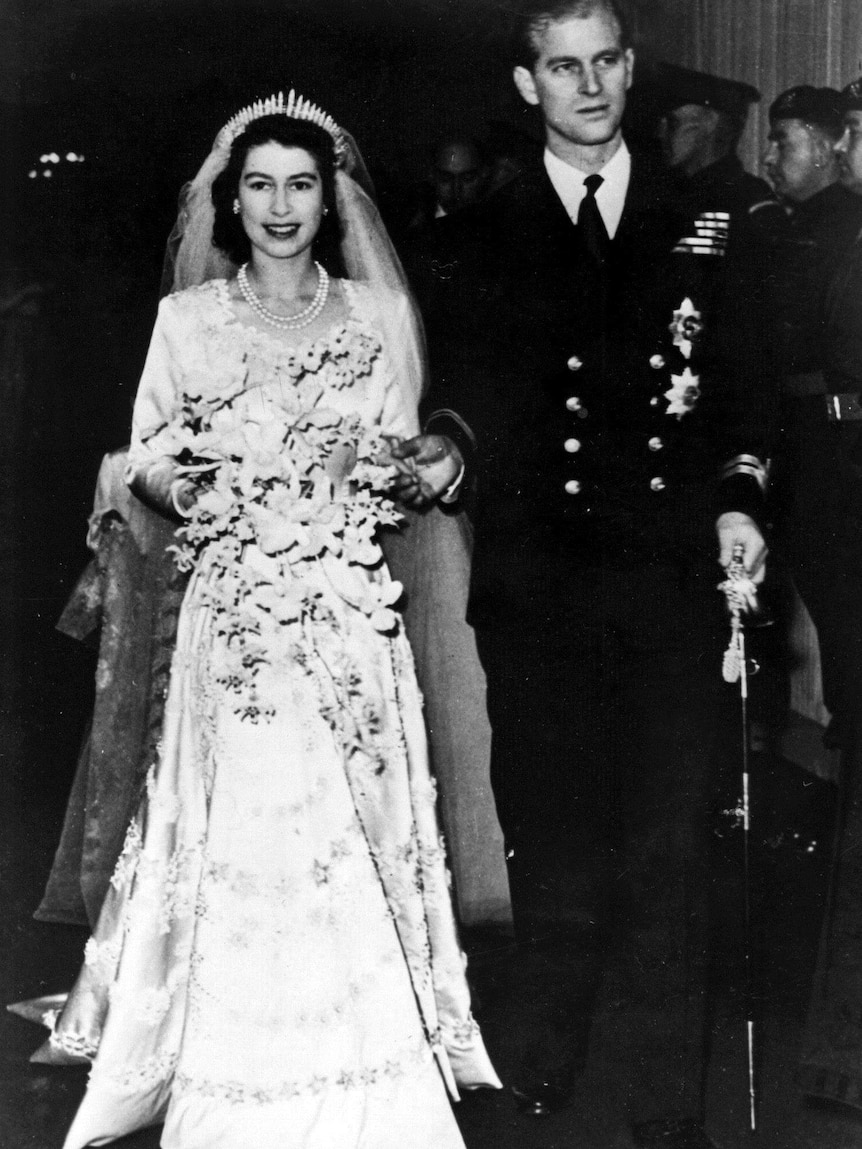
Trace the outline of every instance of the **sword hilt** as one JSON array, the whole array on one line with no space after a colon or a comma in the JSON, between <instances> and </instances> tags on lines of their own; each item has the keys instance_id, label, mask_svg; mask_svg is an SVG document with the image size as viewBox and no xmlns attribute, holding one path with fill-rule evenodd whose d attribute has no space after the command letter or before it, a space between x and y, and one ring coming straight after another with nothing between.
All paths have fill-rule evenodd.
<instances>
[{"instance_id":1,"label":"sword hilt","mask_svg":"<svg viewBox=\"0 0 862 1149\"><path fill-rule=\"evenodd\" d=\"M759 611L756 586L752 580L743 561L744 549L742 543L736 543L733 548L731 561L726 568L725 579L719 584L719 588L725 595L729 612L734 620L740 620L742 615L756 616Z\"/></svg>"}]
</instances>

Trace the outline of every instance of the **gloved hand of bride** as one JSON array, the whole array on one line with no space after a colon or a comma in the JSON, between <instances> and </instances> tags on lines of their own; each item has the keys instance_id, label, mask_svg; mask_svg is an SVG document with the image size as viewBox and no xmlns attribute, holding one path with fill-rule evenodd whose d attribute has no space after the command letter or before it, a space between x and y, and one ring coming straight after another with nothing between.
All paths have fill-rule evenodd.
<instances>
[{"instance_id":1,"label":"gloved hand of bride","mask_svg":"<svg viewBox=\"0 0 862 1149\"><path fill-rule=\"evenodd\" d=\"M441 497L451 499L453 487L463 472L463 458L458 448L447 436L423 434L407 440L388 435L383 436L389 449L375 458L378 464L395 470L390 485L390 495L408 507L421 508ZM217 462L201 465L185 465L174 469L166 509L171 509L181 518L188 518L203 488L207 488L218 466ZM343 443L331 451L324 465L335 490L341 488L353 472L357 461L356 448Z\"/></svg>"},{"instance_id":2,"label":"gloved hand of bride","mask_svg":"<svg viewBox=\"0 0 862 1149\"><path fill-rule=\"evenodd\" d=\"M391 488L394 497L408 507L419 508L427 505L446 493L460 476L464 465L461 453L451 439L443 435L421 434L408 440L401 440L393 436L386 436L391 448L391 457L388 461L396 467L396 472Z\"/></svg>"}]
</instances>

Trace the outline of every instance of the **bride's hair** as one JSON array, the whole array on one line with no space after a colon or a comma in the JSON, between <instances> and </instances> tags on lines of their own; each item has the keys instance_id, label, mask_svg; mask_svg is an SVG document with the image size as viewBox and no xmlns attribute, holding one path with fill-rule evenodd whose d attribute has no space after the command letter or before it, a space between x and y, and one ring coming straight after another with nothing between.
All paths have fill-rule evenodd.
<instances>
[{"instance_id":1,"label":"bride's hair","mask_svg":"<svg viewBox=\"0 0 862 1149\"><path fill-rule=\"evenodd\" d=\"M269 143L275 143L288 148L302 148L314 158L321 178L324 205L328 208L313 244L315 256L328 265L330 271L338 271L331 266L341 235L335 192L335 157L332 138L326 130L314 123L277 114L257 118L233 141L227 166L215 179L212 186L212 199L214 207L212 242L236 264L246 263L251 253L251 247L239 215L234 213L233 208L246 158L252 148Z\"/></svg>"}]
</instances>

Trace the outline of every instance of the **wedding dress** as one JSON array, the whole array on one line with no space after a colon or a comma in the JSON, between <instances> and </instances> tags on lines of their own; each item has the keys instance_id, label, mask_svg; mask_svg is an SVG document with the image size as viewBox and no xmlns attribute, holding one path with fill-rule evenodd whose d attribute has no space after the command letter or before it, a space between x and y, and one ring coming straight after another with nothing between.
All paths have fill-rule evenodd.
<instances>
[{"instance_id":1,"label":"wedding dress","mask_svg":"<svg viewBox=\"0 0 862 1149\"><path fill-rule=\"evenodd\" d=\"M235 319L223 279L163 299L136 406L130 469L144 484L184 458L183 443L205 443L212 457L233 459L233 495L217 478L199 502L209 508L209 538L192 519L184 557L194 568L181 612L160 744L79 977L50 1040L58 1052L94 1060L87 1090L64 1149L102 1143L163 1119L165 1149L453 1149L463 1144L447 1097L460 1087L500 1086L471 1014L463 958L457 942L412 654L392 607L399 589L375 557L374 528L394 514L386 501L373 494L379 431L406 437L418 430L388 365L378 319L399 297L342 280L348 316L297 348ZM288 439L304 462L285 478L277 446Z\"/></svg>"}]
</instances>

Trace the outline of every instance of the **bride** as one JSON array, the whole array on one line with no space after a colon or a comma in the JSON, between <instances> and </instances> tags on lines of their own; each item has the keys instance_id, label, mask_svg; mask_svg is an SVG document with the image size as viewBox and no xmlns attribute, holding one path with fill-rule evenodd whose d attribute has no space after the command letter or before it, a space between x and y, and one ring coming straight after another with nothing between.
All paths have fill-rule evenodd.
<instances>
[{"instance_id":1,"label":"bride","mask_svg":"<svg viewBox=\"0 0 862 1149\"><path fill-rule=\"evenodd\" d=\"M446 1094L499 1083L472 1017L437 825L419 690L396 606L401 587L390 579L377 542L378 529L398 522L393 494L415 504L444 493L459 479L459 459L433 438L410 464L399 458L399 443L416 435L422 364L418 325L376 210L350 173L358 161L353 143L331 118L291 93L245 108L226 125L191 189L177 259L179 281L198 284L162 300L135 406L127 479L142 499L183 521L176 561L192 573L182 608L159 747L80 975L50 1039L57 1054L94 1061L88 1086L64 1149L102 1143L163 1120L165 1149L446 1149L463 1145ZM241 263L233 279L216 273Z\"/></svg>"}]
</instances>

